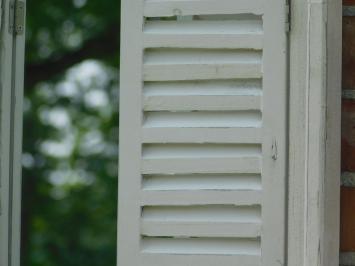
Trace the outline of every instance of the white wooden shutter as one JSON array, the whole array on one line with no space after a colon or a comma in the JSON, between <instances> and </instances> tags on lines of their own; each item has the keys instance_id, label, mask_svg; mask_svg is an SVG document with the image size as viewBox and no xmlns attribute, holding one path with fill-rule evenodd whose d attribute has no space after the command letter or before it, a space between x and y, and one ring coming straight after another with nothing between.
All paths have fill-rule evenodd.
<instances>
[{"instance_id":1,"label":"white wooden shutter","mask_svg":"<svg viewBox=\"0 0 355 266\"><path fill-rule=\"evenodd\" d=\"M119 228L118 266L254 266L258 265L269 266L284 265L285 234L286 124L286 0L123 0L122 12L123 22L122 28L121 81Z\"/></svg>"},{"instance_id":2,"label":"white wooden shutter","mask_svg":"<svg viewBox=\"0 0 355 266\"><path fill-rule=\"evenodd\" d=\"M24 30L22 23L24 19L25 1L19 1L14 5L15 1L4 0L0 0L1 7L0 54L0 266L20 266L20 220L21 198L21 154L22 132L22 116L24 54L24 47L25 43ZM18 26L15 30L15 17L18 19ZM19 8L15 16L16 5Z\"/></svg>"}]
</instances>

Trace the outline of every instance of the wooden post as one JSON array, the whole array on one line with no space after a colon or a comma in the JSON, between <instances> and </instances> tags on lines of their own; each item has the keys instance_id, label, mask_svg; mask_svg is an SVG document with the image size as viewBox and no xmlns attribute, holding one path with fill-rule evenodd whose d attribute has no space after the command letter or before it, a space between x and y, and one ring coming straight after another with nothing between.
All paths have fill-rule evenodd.
<instances>
[{"instance_id":1,"label":"wooden post","mask_svg":"<svg viewBox=\"0 0 355 266\"><path fill-rule=\"evenodd\" d=\"M20 266L20 220L21 198L21 154L22 132L22 108L23 90L24 50L25 38L24 34L15 34L11 29L10 24L13 20L15 8L11 8L9 0L2 0L2 7L1 12L2 20L0 35L0 139L0 266Z\"/></svg>"},{"instance_id":2,"label":"wooden post","mask_svg":"<svg viewBox=\"0 0 355 266\"><path fill-rule=\"evenodd\" d=\"M339 207L340 167L340 116L341 96L340 92L341 74L341 25L342 9L340 1L324 0L299 0L291 2L290 68L290 114L289 193L289 211L288 254L289 266L334 266L339 264Z\"/></svg>"}]
</instances>

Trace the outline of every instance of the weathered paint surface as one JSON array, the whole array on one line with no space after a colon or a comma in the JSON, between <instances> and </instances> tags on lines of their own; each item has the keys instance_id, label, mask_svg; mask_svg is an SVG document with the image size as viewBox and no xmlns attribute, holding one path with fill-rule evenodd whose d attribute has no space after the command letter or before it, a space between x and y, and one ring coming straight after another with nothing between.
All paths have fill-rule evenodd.
<instances>
[{"instance_id":1,"label":"weathered paint surface","mask_svg":"<svg viewBox=\"0 0 355 266\"><path fill-rule=\"evenodd\" d=\"M15 36L9 31L10 1L8 0L2 0L1 12L0 53L0 266L20 266L20 218L21 196L21 155L22 133L22 111L24 64L24 52L25 38L24 34Z\"/></svg>"},{"instance_id":2,"label":"weathered paint surface","mask_svg":"<svg viewBox=\"0 0 355 266\"><path fill-rule=\"evenodd\" d=\"M340 180L339 176L340 162L340 136L341 54L341 1L328 0L300 0L291 2L290 62L290 146L289 207L288 266L339 265L339 232Z\"/></svg>"},{"instance_id":3,"label":"weathered paint surface","mask_svg":"<svg viewBox=\"0 0 355 266\"><path fill-rule=\"evenodd\" d=\"M286 1L246 0L176 0L124 0L123 5L123 34L121 74L120 179L119 234L118 261L120 266L175 266L188 265L205 266L226 265L261 266L282 265L286 264L285 251L286 210L285 201L286 173L286 138L287 64Z\"/></svg>"}]
</instances>

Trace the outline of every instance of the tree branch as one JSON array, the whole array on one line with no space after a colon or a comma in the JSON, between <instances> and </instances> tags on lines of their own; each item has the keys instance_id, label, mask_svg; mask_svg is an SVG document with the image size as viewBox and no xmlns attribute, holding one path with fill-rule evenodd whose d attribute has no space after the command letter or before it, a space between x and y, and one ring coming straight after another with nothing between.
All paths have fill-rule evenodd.
<instances>
[{"instance_id":1,"label":"tree branch","mask_svg":"<svg viewBox=\"0 0 355 266\"><path fill-rule=\"evenodd\" d=\"M25 94L31 93L37 83L55 78L56 76L61 74L70 67L86 59L109 59L119 51L119 31L116 27L110 27L107 31L100 35L86 41L80 49L65 54L57 58L51 58L43 62L36 64L26 64L25 69L26 76L25 79Z\"/></svg>"}]
</instances>

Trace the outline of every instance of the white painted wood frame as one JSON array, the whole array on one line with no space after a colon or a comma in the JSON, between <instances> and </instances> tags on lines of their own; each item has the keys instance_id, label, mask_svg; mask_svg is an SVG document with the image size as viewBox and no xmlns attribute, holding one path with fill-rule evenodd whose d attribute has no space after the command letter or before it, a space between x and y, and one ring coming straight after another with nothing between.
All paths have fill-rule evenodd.
<instances>
[{"instance_id":1,"label":"white painted wood frame","mask_svg":"<svg viewBox=\"0 0 355 266\"><path fill-rule=\"evenodd\" d=\"M290 109L289 194L288 253L288 266L334 266L339 264L340 161L341 81L342 0L292 0L291 5L290 62Z\"/></svg>"},{"instance_id":2,"label":"white painted wood frame","mask_svg":"<svg viewBox=\"0 0 355 266\"><path fill-rule=\"evenodd\" d=\"M20 266L20 227L21 193L21 175L22 131L22 114L24 63L25 38L24 34L15 36L9 31L10 0L1 0L1 6L0 49L0 266Z\"/></svg>"},{"instance_id":3,"label":"white painted wood frame","mask_svg":"<svg viewBox=\"0 0 355 266\"><path fill-rule=\"evenodd\" d=\"M290 60L289 123L289 151L288 214L287 257L287 261L279 264L293 266L331 266L339 264L339 201L340 171L340 111L341 29L341 0L293 0L291 4ZM164 15L172 15L171 4L180 3L179 10L191 15L198 6L198 2L149 0L145 9L141 1L124 1L123 18L127 22L123 24L123 46L129 53L122 52L122 61L128 63L121 70L122 77L130 76L129 82L123 78L121 88L124 100L121 105L121 135L128 140L120 144L121 156L120 197L127 202L120 202L119 238L123 239L118 248L120 266L136 259L137 266L141 261L137 258L131 258L137 255L137 245L140 241L139 227L153 235L157 234L157 227L140 223L141 211L141 202L153 205L164 200L169 200L168 204L173 204L185 198L185 204L198 197L198 203L218 200L219 198L200 194L193 196L187 192L178 198L165 197L163 192L157 199L151 192L146 198L143 194L138 202L134 197L141 194L141 170L149 172L152 167L158 167L162 170L170 168L172 164L164 165L144 164L141 169L136 165L141 165L142 143L185 143L188 139L171 128L142 130L143 111L161 111L173 106L176 111L186 110L197 103L194 99L172 99L149 95L143 96L141 91L143 70L142 64L143 52L142 47L153 47L157 45L157 39L150 33L143 36L131 29L141 29L143 23L142 12L147 16L155 16L157 12ZM175 43L184 44L190 47L216 48L220 43L211 41L211 36L200 35L206 41L200 42L182 35L177 38L173 36L164 40L163 47L172 47ZM239 140L232 138L222 130L212 130L202 136L212 143L220 142L231 143L252 138L256 140L261 137L245 132L239 135ZM148 81L159 78L159 72L166 70L153 64L148 70L145 77ZM215 5L215 1L206 0L206 13L213 9L218 13L229 12L223 5ZM189 141L201 141L201 131L189 128ZM216 107L213 101L207 101L198 105L199 111ZM178 255L175 261L166 256L163 261L172 265L179 265ZM177 74L183 76L190 75L182 68L177 68ZM251 7L246 0L239 7L241 11ZM245 104L259 105L258 100L246 99ZM227 109L240 102L231 102L223 107ZM202 227L190 232L205 232ZM174 230L182 231L176 227L169 227L170 233ZM188 2L195 4L192 8L185 7ZM145 266L157 262L145 260ZM224 48L234 46L227 41ZM255 38L255 49L260 46ZM213 264L213 260L206 260L203 262ZM191 169L197 165L190 164ZM166 75L164 79L172 79ZM261 10L255 9L256 14ZM123 89L122 85L130 89ZM158 178L155 182L163 180ZM142 109L136 108L143 105Z\"/></svg>"},{"instance_id":4,"label":"white painted wood frame","mask_svg":"<svg viewBox=\"0 0 355 266\"><path fill-rule=\"evenodd\" d=\"M284 0L193 0L123 0L122 5L122 35L120 103L120 160L118 258L118 266L179 266L183 265L210 266L220 265L267 266L286 265L286 206L287 146L287 8Z\"/></svg>"}]
</instances>

